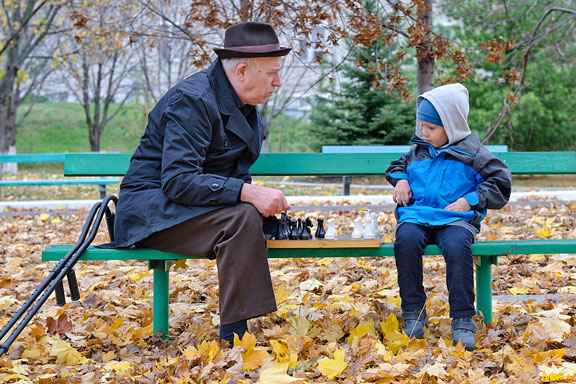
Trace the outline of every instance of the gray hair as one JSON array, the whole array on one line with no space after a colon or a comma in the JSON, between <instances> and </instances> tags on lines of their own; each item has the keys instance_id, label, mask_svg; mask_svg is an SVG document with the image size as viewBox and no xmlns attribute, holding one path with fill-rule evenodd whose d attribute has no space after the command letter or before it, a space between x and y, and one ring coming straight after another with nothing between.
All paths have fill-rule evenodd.
<instances>
[{"instance_id":1,"label":"gray hair","mask_svg":"<svg viewBox=\"0 0 576 384\"><path fill-rule=\"evenodd\" d=\"M249 69L254 70L257 68L257 59L259 58L223 58L225 59L221 59L222 64L225 71L229 71L234 70L238 65L245 64L247 65Z\"/></svg>"}]
</instances>

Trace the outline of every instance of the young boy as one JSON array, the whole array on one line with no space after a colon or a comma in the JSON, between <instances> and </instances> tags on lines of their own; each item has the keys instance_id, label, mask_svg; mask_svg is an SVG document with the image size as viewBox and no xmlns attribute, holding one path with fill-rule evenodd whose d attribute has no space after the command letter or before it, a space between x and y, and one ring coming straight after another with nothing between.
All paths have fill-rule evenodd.
<instances>
[{"instance_id":1,"label":"young boy","mask_svg":"<svg viewBox=\"0 0 576 384\"><path fill-rule=\"evenodd\" d=\"M488 209L499 209L505 206L510 197L512 178L508 167L493 155L481 144L477 133L471 133L467 123L469 109L467 89L460 84L451 84L436 88L418 97L416 132L411 139L413 147L398 160L392 162L386 172L387 180L394 186L393 199L397 204L395 213L398 223L394 247L405 332L411 337L422 338L428 317L425 309L426 297L423 286L423 251L427 244L435 243L441 248L446 264L446 275L454 346L460 341L467 350L474 350L476 325L472 318L475 314L475 305L472 244Z\"/></svg>"}]
</instances>

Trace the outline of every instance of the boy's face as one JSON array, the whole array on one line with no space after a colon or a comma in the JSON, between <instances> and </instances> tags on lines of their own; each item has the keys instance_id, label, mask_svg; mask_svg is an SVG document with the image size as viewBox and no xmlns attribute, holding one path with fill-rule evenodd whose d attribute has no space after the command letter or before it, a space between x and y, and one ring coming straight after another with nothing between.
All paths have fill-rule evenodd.
<instances>
[{"instance_id":1,"label":"boy's face","mask_svg":"<svg viewBox=\"0 0 576 384\"><path fill-rule=\"evenodd\" d=\"M448 138L445 129L441 126L437 125L421 120L419 120L422 126L422 134L425 140L429 143L435 148L439 148L447 143L448 143Z\"/></svg>"}]
</instances>

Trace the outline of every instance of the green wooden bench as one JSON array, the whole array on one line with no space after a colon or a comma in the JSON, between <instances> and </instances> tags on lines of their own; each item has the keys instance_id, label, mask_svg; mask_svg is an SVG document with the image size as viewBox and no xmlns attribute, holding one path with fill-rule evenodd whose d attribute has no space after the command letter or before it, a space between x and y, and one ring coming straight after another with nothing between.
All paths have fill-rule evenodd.
<instances>
[{"instance_id":1,"label":"green wooden bench","mask_svg":"<svg viewBox=\"0 0 576 384\"><path fill-rule=\"evenodd\" d=\"M3 180L0 176L0 187L44 186L80 185L97 185L102 199L106 194L106 186L109 184L117 184L120 180L119 178L99 177L94 178L56 179L22 180ZM53 162L64 163L66 153L32 153L30 154L0 155L0 163L40 163Z\"/></svg>"},{"instance_id":2,"label":"green wooden bench","mask_svg":"<svg viewBox=\"0 0 576 384\"><path fill-rule=\"evenodd\" d=\"M301 154L262 154L251 170L254 176L274 175L383 175L390 161L399 157L400 153L359 153L353 154L303 153ZM522 254L576 254L576 239L528 240L478 241L473 246L476 268L477 311L483 315L485 322L492 322L492 265L497 265L498 256ZM169 268L175 260L189 258L185 256L148 249L113 250L96 248L91 246L80 260L140 260L147 261L154 274L153 328L155 333L162 332L167 336L169 321ZM576 174L576 152L505 152L494 154L508 164L514 174ZM64 173L68 176L123 176L128 167L131 155L121 154L100 154L84 155L70 154L66 156ZM394 256L393 243L383 243L379 248L268 248L269 258L370 257ZM70 249L72 245L53 245L43 251L42 258L46 261L59 261ZM440 255L440 249L433 244L426 248L425 255Z\"/></svg>"}]
</instances>

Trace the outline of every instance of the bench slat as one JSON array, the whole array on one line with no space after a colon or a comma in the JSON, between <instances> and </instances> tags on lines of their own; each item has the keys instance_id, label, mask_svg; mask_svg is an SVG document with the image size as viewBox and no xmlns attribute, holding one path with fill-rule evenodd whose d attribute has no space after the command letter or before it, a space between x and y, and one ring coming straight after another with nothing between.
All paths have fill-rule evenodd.
<instances>
[{"instance_id":1,"label":"bench slat","mask_svg":"<svg viewBox=\"0 0 576 384\"><path fill-rule=\"evenodd\" d=\"M251 168L251 174L256 175L274 175L278 176L293 175L382 175L391 161L399 158L402 153L267 153L263 153ZM502 152L494 154L506 163L514 174L576 174L576 152ZM93 154L66 154L64 176L125 176L132 154Z\"/></svg>"},{"instance_id":2,"label":"bench slat","mask_svg":"<svg viewBox=\"0 0 576 384\"><path fill-rule=\"evenodd\" d=\"M69 185L80 185L89 184L94 185L115 184L119 183L121 179L115 178L107 178L103 179L57 179L35 180L0 180L0 186L6 187L9 186L36 186Z\"/></svg>"},{"instance_id":3,"label":"bench slat","mask_svg":"<svg viewBox=\"0 0 576 384\"><path fill-rule=\"evenodd\" d=\"M576 239L554 239L550 240L523 240L479 241L472 245L473 254L478 256L487 255L536 254L576 254ZM393 243L385 243L377 248L277 248L267 250L269 258L342 257L385 257L394 255ZM192 257L149 249L103 249L90 246L80 260L163 260L196 259ZM55 245L42 251L42 261L58 261L73 247L70 245ZM439 246L431 245L426 248L425 255L442 255Z\"/></svg>"}]
</instances>

